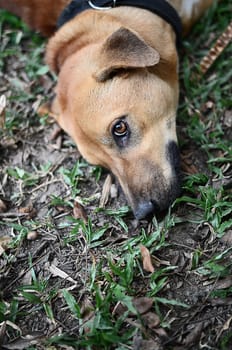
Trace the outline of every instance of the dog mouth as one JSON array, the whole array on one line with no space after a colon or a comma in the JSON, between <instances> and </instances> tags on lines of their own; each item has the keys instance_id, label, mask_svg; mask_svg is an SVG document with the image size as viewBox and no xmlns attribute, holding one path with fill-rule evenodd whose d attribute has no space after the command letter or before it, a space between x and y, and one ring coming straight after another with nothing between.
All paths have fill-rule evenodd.
<instances>
[{"instance_id":1,"label":"dog mouth","mask_svg":"<svg viewBox=\"0 0 232 350\"><path fill-rule=\"evenodd\" d=\"M167 190L164 190L163 189L161 199L159 193L156 197L160 199L154 199L154 194L152 198L146 198L142 199L134 200L132 204L131 204L134 215L137 220L141 220L146 219L144 220L150 221L154 216L158 216L164 214L174 201L181 193L181 190L180 181L176 176L176 178L172 183Z\"/></svg>"}]
</instances>

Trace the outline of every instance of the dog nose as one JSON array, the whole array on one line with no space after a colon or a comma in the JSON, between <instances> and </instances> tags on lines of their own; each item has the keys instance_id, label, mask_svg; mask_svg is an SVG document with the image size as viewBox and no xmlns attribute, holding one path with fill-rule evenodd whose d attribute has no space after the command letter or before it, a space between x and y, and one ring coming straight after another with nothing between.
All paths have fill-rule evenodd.
<instances>
[{"instance_id":1,"label":"dog nose","mask_svg":"<svg viewBox=\"0 0 232 350\"><path fill-rule=\"evenodd\" d=\"M145 201L139 203L134 211L134 216L135 214L136 219L140 220L143 219L151 220L153 216L156 211L158 212L159 210L159 206L153 201Z\"/></svg>"}]
</instances>

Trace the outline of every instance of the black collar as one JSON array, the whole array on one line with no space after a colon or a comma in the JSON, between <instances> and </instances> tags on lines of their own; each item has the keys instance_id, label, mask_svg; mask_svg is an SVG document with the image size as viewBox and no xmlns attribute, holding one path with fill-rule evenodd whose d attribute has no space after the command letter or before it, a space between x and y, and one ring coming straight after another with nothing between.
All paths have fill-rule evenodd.
<instances>
[{"instance_id":1,"label":"black collar","mask_svg":"<svg viewBox=\"0 0 232 350\"><path fill-rule=\"evenodd\" d=\"M85 10L92 9L99 9L103 10L108 7L131 6L140 8L148 10L158 15L170 24L173 28L176 34L176 38L177 46L179 46L181 42L182 31L182 27L181 20L178 14L174 8L165 0L144 0L146 1L138 0L112 0L114 1L100 0L87 1L83 0L72 0L68 6L64 9L60 16L58 20L57 27L60 28L64 24L73 18L77 15Z\"/></svg>"}]
</instances>

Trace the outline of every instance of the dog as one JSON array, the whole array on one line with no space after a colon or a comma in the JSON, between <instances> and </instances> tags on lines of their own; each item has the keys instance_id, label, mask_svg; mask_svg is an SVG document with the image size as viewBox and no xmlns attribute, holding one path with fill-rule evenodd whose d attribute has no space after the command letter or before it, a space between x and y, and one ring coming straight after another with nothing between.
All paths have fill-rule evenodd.
<instances>
[{"instance_id":1,"label":"dog","mask_svg":"<svg viewBox=\"0 0 232 350\"><path fill-rule=\"evenodd\" d=\"M50 67L58 76L58 82L55 88L55 97L48 112L55 117L60 126L73 138L80 152L89 162L109 169L116 176L135 215L138 220L151 217L158 212L167 209L180 193L179 156L176 132L176 115L179 94L177 46L181 39L181 32L185 35L194 23L212 4L213 0L159 0L147 1L129 0L97 1L67 0L0 0L0 7L10 11L19 16L32 28L39 31L44 35L50 37L46 51L46 61Z\"/></svg>"}]
</instances>

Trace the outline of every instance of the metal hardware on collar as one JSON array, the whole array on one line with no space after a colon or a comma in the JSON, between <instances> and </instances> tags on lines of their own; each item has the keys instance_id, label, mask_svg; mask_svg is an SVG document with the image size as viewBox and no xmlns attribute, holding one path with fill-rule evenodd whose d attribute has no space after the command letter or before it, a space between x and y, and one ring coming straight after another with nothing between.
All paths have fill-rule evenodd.
<instances>
[{"instance_id":1,"label":"metal hardware on collar","mask_svg":"<svg viewBox=\"0 0 232 350\"><path fill-rule=\"evenodd\" d=\"M68 5L65 7L60 16L57 23L57 28L59 28L67 22L82 12L86 10L108 10L116 7L125 6L130 6L139 8L147 10L159 16L168 22L172 27L176 35L176 42L179 47L181 43L182 31L181 19L173 6L166 0L71 0ZM99 5L95 5L96 2Z\"/></svg>"},{"instance_id":2,"label":"metal hardware on collar","mask_svg":"<svg viewBox=\"0 0 232 350\"><path fill-rule=\"evenodd\" d=\"M111 1L113 2L112 6L108 7L103 7L97 6L92 3L93 2L89 0L88 3L90 7L96 10L109 10L116 6L116 0Z\"/></svg>"}]
</instances>

